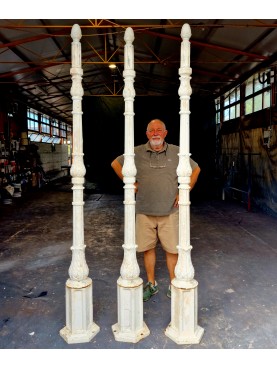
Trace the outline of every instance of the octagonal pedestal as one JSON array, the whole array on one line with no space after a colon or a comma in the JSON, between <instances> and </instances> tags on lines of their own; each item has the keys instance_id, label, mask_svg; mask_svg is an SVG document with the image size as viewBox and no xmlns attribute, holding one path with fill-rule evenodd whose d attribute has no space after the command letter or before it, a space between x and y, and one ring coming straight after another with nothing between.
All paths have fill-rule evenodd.
<instances>
[{"instance_id":1,"label":"octagonal pedestal","mask_svg":"<svg viewBox=\"0 0 277 369\"><path fill-rule=\"evenodd\" d=\"M114 335L116 341L136 343L150 334L149 329L143 321L143 282L141 278L136 279L131 281L124 280L120 277L117 282L118 308L118 323L114 324L112 328Z\"/></svg>"},{"instance_id":2,"label":"octagonal pedestal","mask_svg":"<svg viewBox=\"0 0 277 369\"><path fill-rule=\"evenodd\" d=\"M88 278L84 281L80 282L76 282L69 279L66 284L66 326L59 331L61 336L68 344L77 343L81 343L88 342L99 332L100 328L93 321L92 287L92 280Z\"/></svg>"},{"instance_id":3,"label":"octagonal pedestal","mask_svg":"<svg viewBox=\"0 0 277 369\"><path fill-rule=\"evenodd\" d=\"M197 324L198 309L197 298L197 289L198 283L194 280L186 284L185 288L177 287L174 283L175 280L173 280L171 286L171 321L166 329L165 334L177 344L197 344L201 341L204 331L204 329Z\"/></svg>"}]
</instances>

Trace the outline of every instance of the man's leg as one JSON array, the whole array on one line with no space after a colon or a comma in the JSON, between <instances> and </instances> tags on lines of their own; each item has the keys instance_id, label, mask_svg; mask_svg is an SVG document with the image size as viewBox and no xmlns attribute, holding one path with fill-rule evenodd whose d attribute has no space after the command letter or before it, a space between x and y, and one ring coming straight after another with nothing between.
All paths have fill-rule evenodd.
<instances>
[{"instance_id":1,"label":"man's leg","mask_svg":"<svg viewBox=\"0 0 277 369\"><path fill-rule=\"evenodd\" d=\"M143 290L143 301L148 301L153 295L157 294L159 290L157 284L155 284L155 272L156 256L156 252L155 248L149 250L144 252L144 263L148 281L144 287Z\"/></svg>"},{"instance_id":2,"label":"man's leg","mask_svg":"<svg viewBox=\"0 0 277 369\"><path fill-rule=\"evenodd\" d=\"M155 272L156 256L156 252L155 248L154 248L144 252L144 263L148 282L151 282L154 286L155 282Z\"/></svg>"},{"instance_id":3,"label":"man's leg","mask_svg":"<svg viewBox=\"0 0 277 369\"><path fill-rule=\"evenodd\" d=\"M175 278L175 272L174 274L175 267L177 263L178 258L178 254L174 254L172 253L166 252L166 261L169 274L170 278L170 282L171 281Z\"/></svg>"}]
</instances>

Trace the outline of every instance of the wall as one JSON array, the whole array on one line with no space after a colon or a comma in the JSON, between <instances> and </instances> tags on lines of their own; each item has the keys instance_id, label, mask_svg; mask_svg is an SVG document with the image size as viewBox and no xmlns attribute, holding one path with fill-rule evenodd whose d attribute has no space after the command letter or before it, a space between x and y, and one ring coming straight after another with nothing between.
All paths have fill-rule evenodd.
<instances>
[{"instance_id":1,"label":"wall","mask_svg":"<svg viewBox=\"0 0 277 369\"><path fill-rule=\"evenodd\" d=\"M116 157L124 152L124 97L92 97L84 96L83 101L83 129L84 151L84 160L87 171L86 175L89 180L97 183L106 192L118 192L123 190L122 185L111 168L111 163ZM197 183L190 196L195 200L212 195L213 187L213 179L215 171L215 110L213 98L202 98L191 95L190 106L190 147L191 157L201 166L201 173ZM174 97L140 96L135 97L134 106L134 145L146 143L146 127L150 120L158 118L165 122L168 132L166 139L168 143L179 145L180 118L180 100L178 95Z\"/></svg>"},{"instance_id":2,"label":"wall","mask_svg":"<svg viewBox=\"0 0 277 369\"><path fill-rule=\"evenodd\" d=\"M56 145L52 146L51 144L43 143L35 143L38 147L38 153L39 153L43 168L46 173L50 171L61 171L61 166L67 166L68 164L68 149L67 145Z\"/></svg>"},{"instance_id":3,"label":"wall","mask_svg":"<svg viewBox=\"0 0 277 369\"><path fill-rule=\"evenodd\" d=\"M257 206L266 212L277 217L277 125L275 113L272 114L268 111L261 111L251 115L230 122L224 126L224 123L218 134L219 147L219 159L218 163L220 168L223 184L226 188L228 195L228 187L233 187L246 191L250 190L251 206ZM264 132L268 131L270 127L271 136L269 142L264 142ZM237 197L239 197L239 192L235 191Z\"/></svg>"}]
</instances>

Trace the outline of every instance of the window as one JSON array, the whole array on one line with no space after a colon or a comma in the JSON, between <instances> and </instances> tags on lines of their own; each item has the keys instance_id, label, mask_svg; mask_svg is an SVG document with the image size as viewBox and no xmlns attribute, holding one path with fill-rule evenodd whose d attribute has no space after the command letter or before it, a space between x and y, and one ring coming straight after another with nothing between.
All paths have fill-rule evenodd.
<instances>
[{"instance_id":1,"label":"window","mask_svg":"<svg viewBox=\"0 0 277 369\"><path fill-rule=\"evenodd\" d=\"M217 98L215 102L216 114L216 124L220 124L221 120L220 119L220 98L218 98L218 100Z\"/></svg>"},{"instance_id":2,"label":"window","mask_svg":"<svg viewBox=\"0 0 277 369\"><path fill-rule=\"evenodd\" d=\"M271 105L271 90L268 90L264 92L263 95L263 108L265 109L270 107Z\"/></svg>"},{"instance_id":3,"label":"window","mask_svg":"<svg viewBox=\"0 0 277 369\"><path fill-rule=\"evenodd\" d=\"M67 134L67 125L65 123L61 122L60 125L60 137L65 138L66 138Z\"/></svg>"},{"instance_id":4,"label":"window","mask_svg":"<svg viewBox=\"0 0 277 369\"><path fill-rule=\"evenodd\" d=\"M230 90L220 97L215 100L216 116L216 123L218 124L224 122L240 117L240 115L247 115L270 107L272 99L272 77L274 70L269 68L265 70L255 74L249 78L240 86L238 86ZM244 97L242 101L242 96Z\"/></svg>"},{"instance_id":5,"label":"window","mask_svg":"<svg viewBox=\"0 0 277 369\"><path fill-rule=\"evenodd\" d=\"M28 130L36 131L39 132L39 119L38 112L32 109L28 109L27 112L27 120Z\"/></svg>"},{"instance_id":6,"label":"window","mask_svg":"<svg viewBox=\"0 0 277 369\"><path fill-rule=\"evenodd\" d=\"M31 108L27 108L28 136L31 142L39 142L60 144L63 143L67 143L68 140L71 140L71 126L67 124L49 116L41 113Z\"/></svg>"},{"instance_id":7,"label":"window","mask_svg":"<svg viewBox=\"0 0 277 369\"><path fill-rule=\"evenodd\" d=\"M238 117L240 116L240 86L238 86L224 94L224 100L223 104L224 108L223 113L223 120L224 122Z\"/></svg>"},{"instance_id":8,"label":"window","mask_svg":"<svg viewBox=\"0 0 277 369\"><path fill-rule=\"evenodd\" d=\"M251 78L247 80L245 86L245 97L246 97L253 94L253 79Z\"/></svg>"},{"instance_id":9,"label":"window","mask_svg":"<svg viewBox=\"0 0 277 369\"><path fill-rule=\"evenodd\" d=\"M50 122L49 117L45 115L41 115L41 131L42 133L46 133L50 134Z\"/></svg>"},{"instance_id":10,"label":"window","mask_svg":"<svg viewBox=\"0 0 277 369\"><path fill-rule=\"evenodd\" d=\"M245 102L245 115L270 107L271 97L270 71L269 69L262 72L257 73L246 81L245 94L247 98Z\"/></svg>"},{"instance_id":11,"label":"window","mask_svg":"<svg viewBox=\"0 0 277 369\"><path fill-rule=\"evenodd\" d=\"M52 122L52 135L55 136L59 136L59 122L57 120L53 119Z\"/></svg>"},{"instance_id":12,"label":"window","mask_svg":"<svg viewBox=\"0 0 277 369\"><path fill-rule=\"evenodd\" d=\"M248 99L247 101L246 99L245 106L245 115L250 114L253 112L253 99Z\"/></svg>"}]
</instances>

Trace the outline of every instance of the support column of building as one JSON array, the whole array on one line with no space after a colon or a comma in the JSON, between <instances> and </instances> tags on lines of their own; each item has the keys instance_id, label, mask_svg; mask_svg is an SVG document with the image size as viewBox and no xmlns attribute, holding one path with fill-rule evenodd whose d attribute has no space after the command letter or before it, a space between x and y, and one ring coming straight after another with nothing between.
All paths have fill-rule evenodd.
<instances>
[{"instance_id":1,"label":"support column of building","mask_svg":"<svg viewBox=\"0 0 277 369\"><path fill-rule=\"evenodd\" d=\"M71 94L73 102L73 147L71 172L73 187L73 232L72 261L69 270L69 278L66 283L66 326L59 331L61 336L68 344L88 342L99 332L100 328L93 322L92 281L88 276L89 270L85 258L84 231L84 222L83 209L84 205L83 196L85 169L83 158L82 112L82 98L83 94L82 81L83 71L81 67L81 45L80 40L82 36L80 26L76 24L72 27L71 36L73 40L72 45L72 67L70 71L72 78Z\"/></svg>"},{"instance_id":2,"label":"support column of building","mask_svg":"<svg viewBox=\"0 0 277 369\"><path fill-rule=\"evenodd\" d=\"M191 92L190 80L191 76L190 59L190 42L191 32L189 24L184 24L181 33L182 40L181 47L181 65L179 70L180 80L180 87L178 92L180 97L180 138L179 161L177 171L179 186L179 232L178 261L175 270L175 277L171 284L171 321L166 329L165 334L177 344L195 344L199 343L205 330L198 325L198 316L197 291L198 283L194 278L194 270L191 259L190 230L190 178L192 171L189 160L190 155L189 148L189 119L190 111L189 104Z\"/></svg>"},{"instance_id":3,"label":"support column of building","mask_svg":"<svg viewBox=\"0 0 277 369\"><path fill-rule=\"evenodd\" d=\"M118 316L118 322L112 326L115 340L119 341L136 343L143 338L149 335L150 332L143 320L143 281L139 276L140 272L136 257L135 230L135 183L136 169L134 159L134 99L135 95L134 84L135 73L134 68L134 52L133 47L134 33L131 27L126 29L124 37L125 42L124 53L124 70L123 74L124 80L124 86L123 95L125 103L125 141L124 164L122 169L124 186L124 242L123 246L124 252L123 262L120 271L120 276L117 282Z\"/></svg>"}]
</instances>

